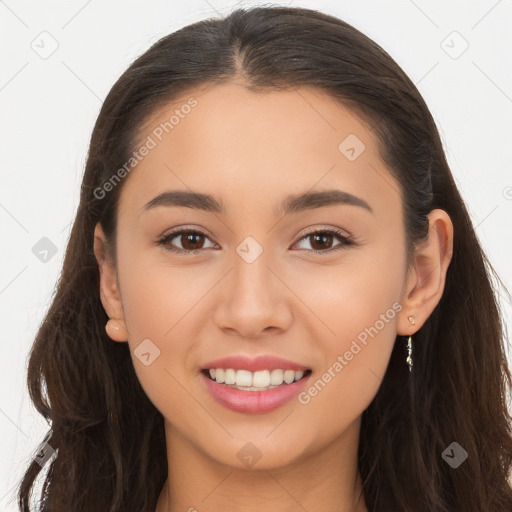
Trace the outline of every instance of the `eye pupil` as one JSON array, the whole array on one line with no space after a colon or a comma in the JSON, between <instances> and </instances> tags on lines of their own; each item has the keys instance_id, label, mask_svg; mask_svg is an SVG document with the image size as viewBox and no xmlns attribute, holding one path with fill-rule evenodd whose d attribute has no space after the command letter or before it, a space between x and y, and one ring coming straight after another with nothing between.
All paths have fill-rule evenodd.
<instances>
[{"instance_id":1,"label":"eye pupil","mask_svg":"<svg viewBox=\"0 0 512 512\"><path fill-rule=\"evenodd\" d=\"M327 247L321 247L319 248L315 247L317 241L320 240L320 244L325 243L327 240L332 239L332 235L324 233L322 234L316 234L312 235L313 238L315 242L311 246L318 250L322 250L326 248Z\"/></svg>"},{"instance_id":2,"label":"eye pupil","mask_svg":"<svg viewBox=\"0 0 512 512\"><path fill-rule=\"evenodd\" d=\"M181 245L186 249L188 249L193 250L199 248L194 246L194 242L194 238L199 237L204 237L204 235L197 233L190 233L186 235L182 235L182 237L184 237L186 241L186 242ZM189 246L189 243L191 243L192 247Z\"/></svg>"}]
</instances>

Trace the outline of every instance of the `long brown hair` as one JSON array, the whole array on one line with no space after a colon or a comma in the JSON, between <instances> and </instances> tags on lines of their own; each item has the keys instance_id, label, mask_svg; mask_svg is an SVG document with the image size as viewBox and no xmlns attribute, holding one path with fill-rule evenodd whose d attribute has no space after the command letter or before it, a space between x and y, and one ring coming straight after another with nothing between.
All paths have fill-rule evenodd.
<instances>
[{"instance_id":1,"label":"long brown hair","mask_svg":"<svg viewBox=\"0 0 512 512\"><path fill-rule=\"evenodd\" d=\"M512 511L512 491L509 480L512 460L511 420L506 399L512 382L505 355L501 316L492 281L496 276L479 243L466 208L450 172L434 120L416 87L389 55L374 42L343 20L305 8L258 7L236 10L225 18L204 20L185 27L159 40L132 64L109 91L93 130L77 211L55 296L35 339L28 365L28 388L36 409L50 422L49 432L37 451L53 449L58 452L48 462L37 509L48 512L153 511L168 472L163 417L146 396L136 376L127 343L113 343L104 330L108 319L99 297L99 268L93 252L93 231L100 221L115 257L116 217L119 195L128 176L104 196L97 191L128 160L135 147L141 125L161 106L196 86L240 81L253 91L313 86L327 93L370 125L378 140L380 155L401 186L408 252L427 236L428 214L434 207L446 210L454 224L454 251L441 301L415 337L413 374L406 370L403 337L397 336L390 362L376 397L363 413L358 458L367 510L383 512ZM32 492L42 465L33 460L20 483L18 500L21 511L30 511ZM457 469L446 462L441 454L455 441L469 456Z\"/></svg>"}]
</instances>

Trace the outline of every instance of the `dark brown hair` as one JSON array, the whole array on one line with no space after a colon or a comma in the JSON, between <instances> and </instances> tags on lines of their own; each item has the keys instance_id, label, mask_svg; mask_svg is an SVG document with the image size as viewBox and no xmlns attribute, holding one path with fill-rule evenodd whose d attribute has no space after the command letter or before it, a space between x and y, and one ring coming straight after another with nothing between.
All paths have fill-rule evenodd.
<instances>
[{"instance_id":1,"label":"dark brown hair","mask_svg":"<svg viewBox=\"0 0 512 512\"><path fill-rule=\"evenodd\" d=\"M496 275L481 248L445 158L437 127L419 91L395 62L381 47L343 20L305 8L259 7L235 11L223 19L208 19L189 25L163 38L133 62L108 93L94 128L81 189L81 196L54 299L37 334L28 363L28 389L36 408L50 423L48 434L37 451L50 446L58 452L47 464L41 495L36 497L39 509L46 512L153 511L167 474L163 417L144 393L135 373L127 343L113 343L105 332L106 315L99 297L99 268L92 249L95 224L101 222L115 259L116 217L119 195L128 176L101 199L96 192L133 153L140 128L159 108L196 87L238 81L254 92L266 90L290 90L303 86L317 87L355 113L371 127L378 140L380 156L400 183L409 255L428 232L428 212L438 207L450 214L454 227L454 251L441 301L415 337L413 373L406 371L403 337L397 336L390 363L375 399L363 414L358 458L365 500L370 512L512 511L512 490L509 482L512 457L511 422L506 400L512 382L504 351L502 321L491 279ZM42 468L34 459L20 483L18 499L21 510L29 512L33 486ZM441 454L454 440L468 452L468 459L455 470L443 460Z\"/></svg>"}]
</instances>

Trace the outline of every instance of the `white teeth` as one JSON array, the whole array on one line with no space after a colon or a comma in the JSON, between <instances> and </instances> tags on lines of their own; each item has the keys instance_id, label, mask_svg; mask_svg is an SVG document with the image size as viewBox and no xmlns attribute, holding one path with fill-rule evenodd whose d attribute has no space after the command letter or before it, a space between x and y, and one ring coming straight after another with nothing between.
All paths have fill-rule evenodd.
<instances>
[{"instance_id":1,"label":"white teeth","mask_svg":"<svg viewBox=\"0 0 512 512\"><path fill-rule=\"evenodd\" d=\"M215 380L219 383L224 383L225 377L225 370L223 369L215 369Z\"/></svg>"},{"instance_id":2,"label":"white teeth","mask_svg":"<svg viewBox=\"0 0 512 512\"><path fill-rule=\"evenodd\" d=\"M301 379L304 375L304 371L284 370L279 369L267 370L262 370L254 372L242 369L236 370L231 368L227 369L215 368L217 369L209 369L209 373L212 379L219 383L223 383L234 387L255 390L266 388L272 389L274 387L282 385L283 383L290 384Z\"/></svg>"},{"instance_id":3,"label":"white teeth","mask_svg":"<svg viewBox=\"0 0 512 512\"><path fill-rule=\"evenodd\" d=\"M225 370L225 374L224 383L227 384L236 384L236 373L234 369L227 369Z\"/></svg>"},{"instance_id":4,"label":"white teeth","mask_svg":"<svg viewBox=\"0 0 512 512\"><path fill-rule=\"evenodd\" d=\"M229 384L235 384L238 386L242 386L251 387L253 384L253 375L250 371L244 370L238 370L236 373L236 381Z\"/></svg>"},{"instance_id":5,"label":"white teeth","mask_svg":"<svg viewBox=\"0 0 512 512\"><path fill-rule=\"evenodd\" d=\"M292 383L294 381L295 373L293 370L286 370L284 373L284 381L288 384Z\"/></svg>"},{"instance_id":6,"label":"white teeth","mask_svg":"<svg viewBox=\"0 0 512 512\"><path fill-rule=\"evenodd\" d=\"M284 378L284 374L283 370L277 369L273 369L270 375L271 385L281 385L283 382Z\"/></svg>"},{"instance_id":7,"label":"white teeth","mask_svg":"<svg viewBox=\"0 0 512 512\"><path fill-rule=\"evenodd\" d=\"M252 387L266 387L270 385L270 373L267 369L262 371L256 371L252 376ZM238 378L237 377L237 385L243 385L238 382ZM243 384L246 386L251 386L251 384Z\"/></svg>"}]
</instances>

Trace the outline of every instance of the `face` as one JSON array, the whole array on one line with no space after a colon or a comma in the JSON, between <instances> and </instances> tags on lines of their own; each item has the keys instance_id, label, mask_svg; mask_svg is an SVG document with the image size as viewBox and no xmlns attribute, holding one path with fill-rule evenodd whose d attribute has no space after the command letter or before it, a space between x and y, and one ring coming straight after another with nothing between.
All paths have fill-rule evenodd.
<instances>
[{"instance_id":1,"label":"face","mask_svg":"<svg viewBox=\"0 0 512 512\"><path fill-rule=\"evenodd\" d=\"M249 441L262 453L258 468L282 466L312 454L344 435L359 419L378 391L406 308L403 303L410 291L400 188L379 157L375 136L360 119L328 96L314 89L258 93L251 92L236 83L197 89L162 109L144 126L140 140L150 148L130 172L120 197L117 242L117 295L103 292L104 306L125 328L132 355L135 371L147 395L166 419L166 428L214 460L233 466L245 467L239 452ZM287 363L268 360L253 368L253 384L269 384L264 370L306 368L302 380L272 388L259 402L254 391L235 390L225 384L215 383L205 375L212 361L231 356L245 356L250 361L262 355L283 358ZM161 194L175 191L211 195L210 201L173 196L150 202ZM215 366L225 369L244 369L241 360Z\"/></svg>"}]
</instances>

